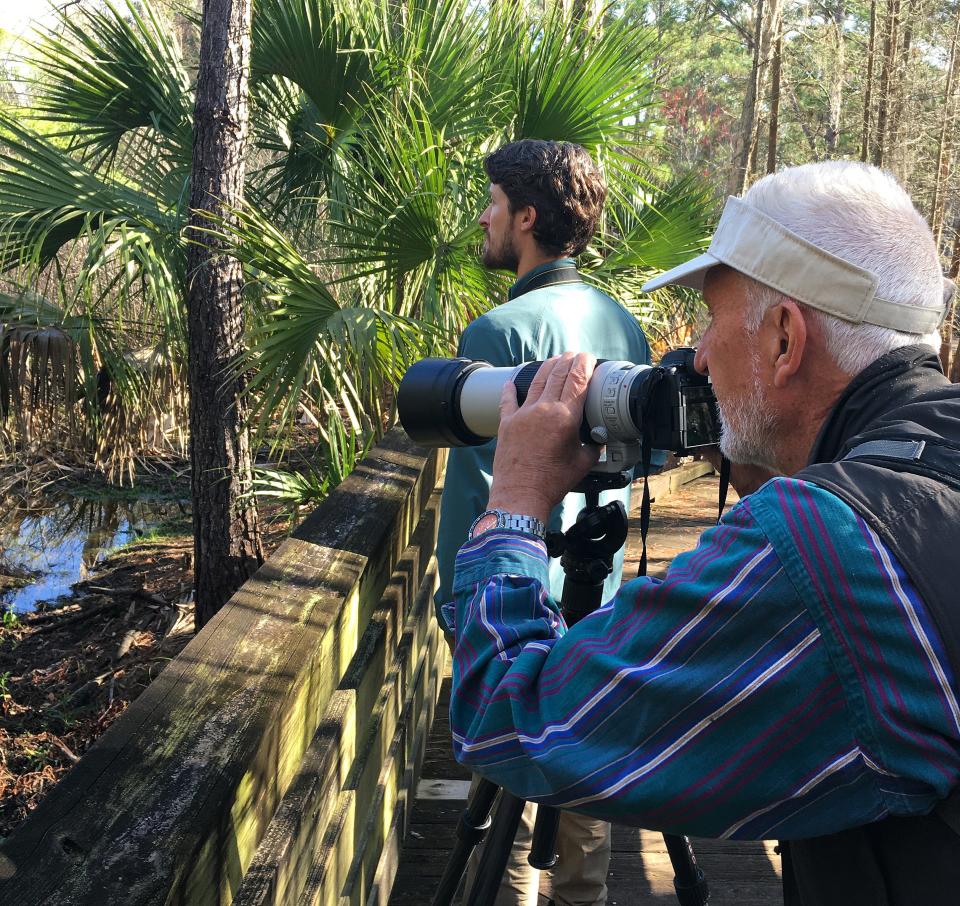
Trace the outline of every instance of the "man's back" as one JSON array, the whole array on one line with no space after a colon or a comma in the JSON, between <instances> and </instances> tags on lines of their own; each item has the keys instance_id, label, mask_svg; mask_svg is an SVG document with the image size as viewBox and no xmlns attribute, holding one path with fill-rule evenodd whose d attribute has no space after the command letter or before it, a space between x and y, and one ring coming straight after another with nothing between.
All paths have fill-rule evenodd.
<instances>
[{"instance_id":1,"label":"man's back","mask_svg":"<svg viewBox=\"0 0 960 906\"><path fill-rule=\"evenodd\" d=\"M457 355L484 360L498 368L543 359L568 351L587 351L599 358L644 363L650 362L649 346L638 321L621 305L601 291L582 282L561 283L523 293L525 286L552 268L571 264L567 259L534 269L519 282L514 290L522 293L474 321L463 333ZM452 600L451 584L454 558L475 517L486 508L496 441L492 441L484 446L451 449L446 474L437 551L441 583L436 599L439 606ZM550 529L569 527L584 505L583 495L571 494L551 513ZM624 555L620 550L604 588L604 599L611 597L619 585ZM559 596L562 586L563 574L558 561L551 562L551 589ZM602 495L602 502L619 499L629 506L629 489Z\"/></svg>"}]
</instances>

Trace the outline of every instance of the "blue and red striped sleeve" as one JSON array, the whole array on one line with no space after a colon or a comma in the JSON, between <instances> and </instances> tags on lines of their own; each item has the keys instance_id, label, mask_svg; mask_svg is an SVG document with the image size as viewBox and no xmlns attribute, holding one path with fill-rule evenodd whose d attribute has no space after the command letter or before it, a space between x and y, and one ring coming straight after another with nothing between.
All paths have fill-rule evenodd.
<instances>
[{"instance_id":1,"label":"blue and red striped sleeve","mask_svg":"<svg viewBox=\"0 0 960 906\"><path fill-rule=\"evenodd\" d=\"M743 500L702 536L696 550L677 556L663 581L646 578L627 583L613 600L569 630L545 589L546 555L542 543L524 534L490 533L461 548L455 578L456 636L451 722L457 759L523 797L657 830L748 839L810 837L896 814L923 814L960 778L960 725L953 678L935 628L904 571L869 527L840 499L808 483L778 478Z\"/></svg>"}]
</instances>

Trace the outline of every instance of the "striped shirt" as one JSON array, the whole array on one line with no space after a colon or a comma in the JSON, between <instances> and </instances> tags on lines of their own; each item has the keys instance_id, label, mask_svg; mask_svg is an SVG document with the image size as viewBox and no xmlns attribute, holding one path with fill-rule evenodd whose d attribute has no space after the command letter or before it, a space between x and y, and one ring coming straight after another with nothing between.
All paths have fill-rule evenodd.
<instances>
[{"instance_id":1,"label":"striped shirt","mask_svg":"<svg viewBox=\"0 0 960 906\"><path fill-rule=\"evenodd\" d=\"M906 574L871 528L839 498L810 483L781 477L742 500L702 536L696 549L676 557L663 581L644 577L627 583L610 602L568 630L547 591L547 556L540 540L520 533L490 532L463 546L458 554L454 584L456 635L451 723L457 759L522 797L649 829L737 839L800 838L820 835L896 815L924 814L960 780L960 715L954 678L935 626Z\"/></svg>"}]
</instances>

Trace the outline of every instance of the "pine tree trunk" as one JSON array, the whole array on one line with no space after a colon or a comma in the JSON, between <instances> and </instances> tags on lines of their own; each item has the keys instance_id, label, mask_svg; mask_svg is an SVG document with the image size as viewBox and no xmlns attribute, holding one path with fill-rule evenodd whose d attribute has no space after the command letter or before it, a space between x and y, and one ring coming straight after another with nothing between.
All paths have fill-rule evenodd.
<instances>
[{"instance_id":1,"label":"pine tree trunk","mask_svg":"<svg viewBox=\"0 0 960 906\"><path fill-rule=\"evenodd\" d=\"M877 0L870 0L870 42L867 47L867 83L863 93L863 135L860 141L860 158L865 164L870 158L870 122L872 110L870 106L873 102L873 60L876 55L877 37Z\"/></svg>"},{"instance_id":2,"label":"pine tree trunk","mask_svg":"<svg viewBox=\"0 0 960 906\"><path fill-rule=\"evenodd\" d=\"M864 163L870 159L870 152L872 99L874 76L874 66L876 39L877 10L876 5L877 0L871 0L870 9L870 28L868 50L866 82L864 95L863 116L863 125L860 158Z\"/></svg>"},{"instance_id":3,"label":"pine tree trunk","mask_svg":"<svg viewBox=\"0 0 960 906\"><path fill-rule=\"evenodd\" d=\"M752 168L754 152L757 146L759 117L758 116L759 100L764 94L771 64L776 37L779 33L782 16L782 0L759 0L754 35L755 46L753 70L745 99L735 157L736 164L728 184L729 194L737 195L741 194L749 179Z\"/></svg>"},{"instance_id":4,"label":"pine tree trunk","mask_svg":"<svg viewBox=\"0 0 960 906\"><path fill-rule=\"evenodd\" d=\"M750 166L750 156L759 95L760 49L765 4L765 0L757 0L757 7L753 40L753 60L750 78L747 84L739 130L735 137L733 160L734 161L727 187L727 194L737 196L741 194L745 186Z\"/></svg>"},{"instance_id":5,"label":"pine tree trunk","mask_svg":"<svg viewBox=\"0 0 960 906\"><path fill-rule=\"evenodd\" d=\"M884 50L879 91L877 122L877 127L873 150L872 161L875 166L883 166L886 147L888 114L891 106L891 85L897 59L897 41L899 34L899 0L888 0L888 12L886 17Z\"/></svg>"},{"instance_id":6,"label":"pine tree trunk","mask_svg":"<svg viewBox=\"0 0 960 906\"><path fill-rule=\"evenodd\" d=\"M960 14L958 14L957 21L952 40L944 94L942 118L931 206L930 221L938 249L941 243L945 208L945 199L952 161L953 143L953 131L951 127L954 116L954 95L958 66L958 41L960 41Z\"/></svg>"},{"instance_id":7,"label":"pine tree trunk","mask_svg":"<svg viewBox=\"0 0 960 906\"><path fill-rule=\"evenodd\" d=\"M828 117L825 129L825 138L826 154L829 159L837 154L841 126L843 90L845 77L845 51L843 25L846 13L844 0L838 0L831 12L831 39L833 43L834 59L828 93Z\"/></svg>"},{"instance_id":8,"label":"pine tree trunk","mask_svg":"<svg viewBox=\"0 0 960 906\"><path fill-rule=\"evenodd\" d=\"M188 301L191 455L197 628L203 625L263 561L257 513L251 496L252 464L243 403L244 379L235 371L243 341L242 277L240 263L223 253L223 243L196 230L210 224L209 215L228 217L243 199L244 155L248 124L247 88L250 51L250 0L204 0L194 127L190 238L196 241L188 249Z\"/></svg>"},{"instance_id":9,"label":"pine tree trunk","mask_svg":"<svg viewBox=\"0 0 960 906\"><path fill-rule=\"evenodd\" d=\"M914 16L922 13L922 9L916 9L913 0L906 0L906 6L901 17L905 25L902 38L898 40L898 47L891 85L891 93L894 101L890 113L887 144L885 155L887 169L893 169L894 157L900 146L900 131L908 90L910 70L909 59L912 42Z\"/></svg>"},{"instance_id":10,"label":"pine tree trunk","mask_svg":"<svg viewBox=\"0 0 960 906\"><path fill-rule=\"evenodd\" d=\"M771 76L770 107L766 170L768 174L776 172L776 165L778 140L782 53L782 29L777 33Z\"/></svg>"},{"instance_id":11,"label":"pine tree trunk","mask_svg":"<svg viewBox=\"0 0 960 906\"><path fill-rule=\"evenodd\" d=\"M960 344L954 353L952 364L950 360L949 350L952 346L953 332L953 319L956 311L957 299L955 293L944 327L944 343L940 353L943 358L943 346L946 345L948 352L943 361L945 371L953 383L960 383ZM951 264L947 275L956 283L960 274L960 212L954 220L954 243Z\"/></svg>"}]
</instances>

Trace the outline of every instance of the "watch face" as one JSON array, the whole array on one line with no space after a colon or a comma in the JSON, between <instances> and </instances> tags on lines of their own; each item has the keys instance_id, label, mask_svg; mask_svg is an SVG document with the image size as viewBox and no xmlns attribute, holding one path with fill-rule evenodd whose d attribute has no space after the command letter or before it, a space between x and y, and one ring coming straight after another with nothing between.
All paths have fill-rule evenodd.
<instances>
[{"instance_id":1,"label":"watch face","mask_svg":"<svg viewBox=\"0 0 960 906\"><path fill-rule=\"evenodd\" d=\"M478 518L471 527L470 534L471 539L482 533L497 527L498 521L498 516L494 513L485 513Z\"/></svg>"}]
</instances>

